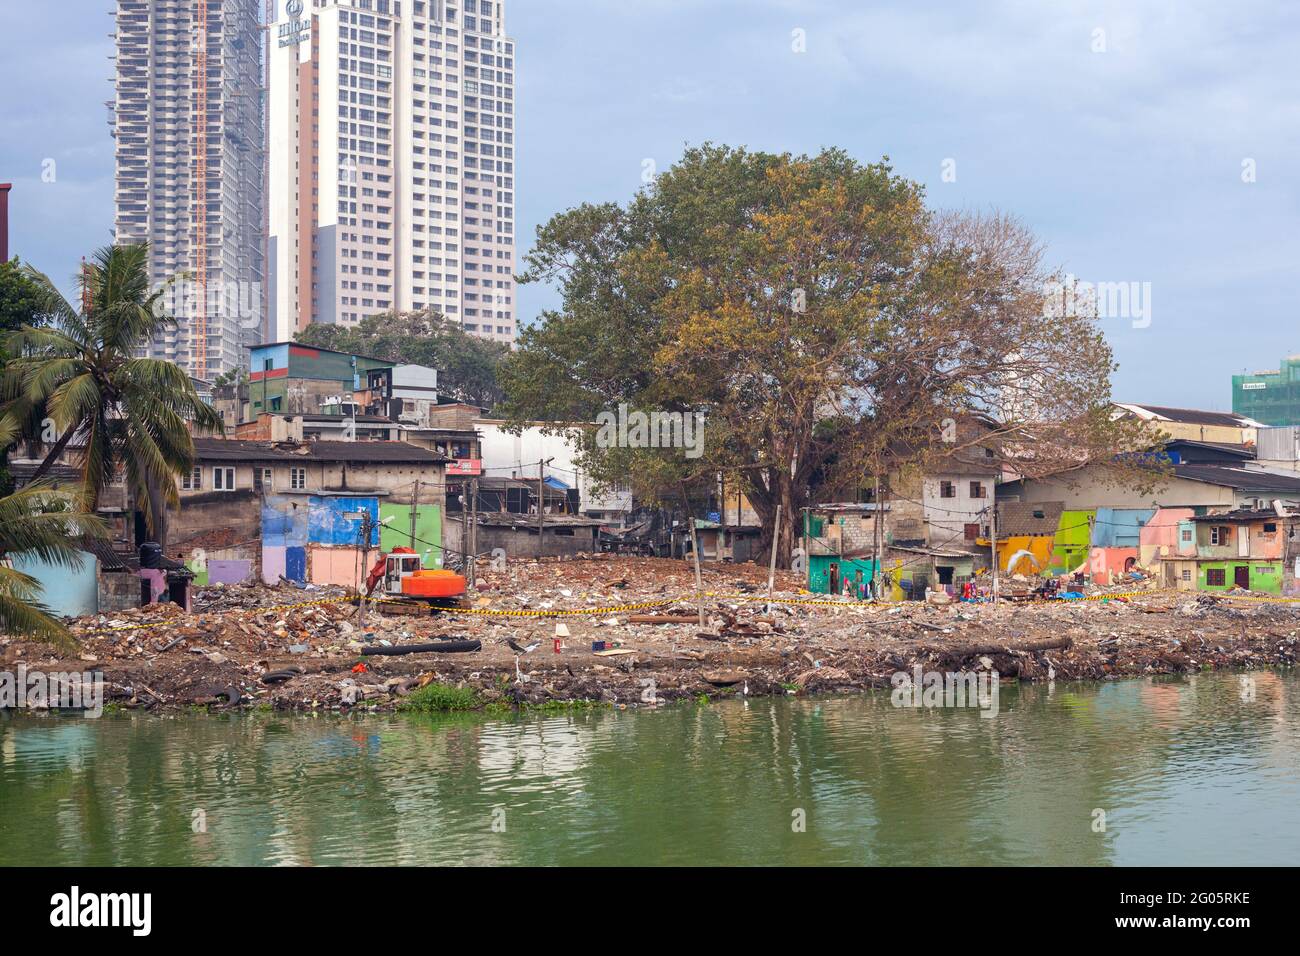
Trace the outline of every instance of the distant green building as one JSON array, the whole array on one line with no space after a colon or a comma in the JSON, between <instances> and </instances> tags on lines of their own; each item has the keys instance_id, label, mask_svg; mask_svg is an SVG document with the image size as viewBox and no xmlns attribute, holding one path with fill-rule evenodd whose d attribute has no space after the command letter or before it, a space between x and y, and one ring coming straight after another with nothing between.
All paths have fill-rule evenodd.
<instances>
[{"instance_id":1,"label":"distant green building","mask_svg":"<svg viewBox=\"0 0 1300 956\"><path fill-rule=\"evenodd\" d=\"M1284 358L1279 370L1253 373L1233 376L1233 395L1232 408L1234 413L1246 416L1266 425L1273 426L1300 425L1300 355Z\"/></svg>"}]
</instances>

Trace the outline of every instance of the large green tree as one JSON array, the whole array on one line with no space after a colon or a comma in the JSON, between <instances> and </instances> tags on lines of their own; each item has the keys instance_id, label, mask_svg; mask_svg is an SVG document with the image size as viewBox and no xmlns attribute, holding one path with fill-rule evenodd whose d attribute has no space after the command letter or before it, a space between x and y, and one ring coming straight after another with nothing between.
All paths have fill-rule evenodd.
<instances>
[{"instance_id":1,"label":"large green tree","mask_svg":"<svg viewBox=\"0 0 1300 956\"><path fill-rule=\"evenodd\" d=\"M1107 414L1112 356L1092 316L1075 314L1043 319L1043 285L1051 279L1033 235L1007 216L940 215L926 206L922 187L894 173L887 160L866 166L834 148L809 158L708 145L688 149L681 160L626 204L580 205L542 225L521 281L557 284L563 302L524 333L501 375L507 398L500 410L518 424L530 417L585 423L625 402L631 409L702 412L707 421L703 453L690 458L683 449L609 449L589 430L583 463L599 481L631 477L636 490L665 500L678 497L689 483L721 476L747 494L771 535L781 507L780 561L792 553L796 516L819 483L829 488L869 484L870 478L958 451L954 424L976 415L995 424L981 439L1020 467L1044 472L1077 464L1099 450L1123 450L1127 443Z\"/></svg>"},{"instance_id":2,"label":"large green tree","mask_svg":"<svg viewBox=\"0 0 1300 956\"><path fill-rule=\"evenodd\" d=\"M509 352L508 346L467 333L458 325L430 310L407 313L386 313L369 317L352 327L330 324L312 324L298 334L295 339L304 344L370 356L400 363L421 365L439 370L439 391L458 400L491 410L500 401L501 393L497 380L497 369Z\"/></svg>"},{"instance_id":3,"label":"large green tree","mask_svg":"<svg viewBox=\"0 0 1300 956\"><path fill-rule=\"evenodd\" d=\"M189 425L221 433L222 427L219 415L200 399L188 374L173 362L135 357L155 335L175 322L162 308L164 289L150 289L147 245L135 244L101 248L78 278L83 308L77 309L64 298L47 276L27 266L25 272L39 290L40 313L49 317L47 327L24 326L3 338L9 358L0 381L0 447L8 447L25 434L35 409L44 408L52 432L46 457L35 477L39 480L71 445L78 461L86 510L93 512L104 489L123 468L138 508L143 512L152 538L165 544L167 506L177 504L176 477L193 466L194 448Z\"/></svg>"}]
</instances>

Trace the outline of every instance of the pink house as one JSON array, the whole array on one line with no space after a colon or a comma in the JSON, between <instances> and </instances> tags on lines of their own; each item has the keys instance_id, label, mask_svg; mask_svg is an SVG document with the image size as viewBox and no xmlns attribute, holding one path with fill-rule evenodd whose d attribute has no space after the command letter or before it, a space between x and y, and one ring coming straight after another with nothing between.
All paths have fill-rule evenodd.
<instances>
[{"instance_id":1,"label":"pink house","mask_svg":"<svg viewBox=\"0 0 1300 956\"><path fill-rule=\"evenodd\" d=\"M1138 563L1145 568L1152 569L1162 557L1194 557L1196 553L1196 537L1192 519L1196 513L1190 508L1162 508L1157 510L1150 520L1140 529Z\"/></svg>"}]
</instances>

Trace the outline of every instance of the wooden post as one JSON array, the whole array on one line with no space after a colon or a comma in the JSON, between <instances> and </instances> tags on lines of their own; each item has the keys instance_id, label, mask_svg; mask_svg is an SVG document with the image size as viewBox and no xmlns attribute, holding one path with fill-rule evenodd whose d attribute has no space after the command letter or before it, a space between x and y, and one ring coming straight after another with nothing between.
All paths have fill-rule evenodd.
<instances>
[{"instance_id":1,"label":"wooden post","mask_svg":"<svg viewBox=\"0 0 1300 956\"><path fill-rule=\"evenodd\" d=\"M992 603L997 603L999 596L999 561L997 551L997 520L996 501L990 507L990 529L992 564Z\"/></svg>"},{"instance_id":2,"label":"wooden post","mask_svg":"<svg viewBox=\"0 0 1300 956\"><path fill-rule=\"evenodd\" d=\"M702 629L705 625L705 620L702 585L702 576L700 562L698 539L696 531L696 520L693 516L689 517L692 547L694 562L699 624Z\"/></svg>"},{"instance_id":3,"label":"wooden post","mask_svg":"<svg viewBox=\"0 0 1300 956\"><path fill-rule=\"evenodd\" d=\"M771 601L774 585L774 575L781 524L782 510L782 506L778 505L776 511L774 533L770 562L767 595L769 602Z\"/></svg>"},{"instance_id":4,"label":"wooden post","mask_svg":"<svg viewBox=\"0 0 1300 956\"><path fill-rule=\"evenodd\" d=\"M881 489L879 475L875 479L873 498L873 558L874 564L871 589L873 600L879 601L881 596L882 561L881 554L883 539Z\"/></svg>"},{"instance_id":5,"label":"wooden post","mask_svg":"<svg viewBox=\"0 0 1300 956\"><path fill-rule=\"evenodd\" d=\"M809 528L810 524L810 508L805 507L801 509L802 531L805 571L805 590L811 591L811 564Z\"/></svg>"},{"instance_id":6,"label":"wooden post","mask_svg":"<svg viewBox=\"0 0 1300 956\"><path fill-rule=\"evenodd\" d=\"M468 558L466 569L467 582L468 588L472 589L476 587L477 558L478 553L477 514L477 501L478 483L477 478L471 478L469 484L471 501L470 520L468 532L469 539Z\"/></svg>"}]
</instances>

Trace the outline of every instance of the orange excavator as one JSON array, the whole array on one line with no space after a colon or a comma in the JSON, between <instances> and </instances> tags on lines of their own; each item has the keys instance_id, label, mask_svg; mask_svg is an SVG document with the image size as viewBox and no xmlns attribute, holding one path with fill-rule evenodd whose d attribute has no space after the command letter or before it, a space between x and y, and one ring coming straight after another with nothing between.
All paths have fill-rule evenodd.
<instances>
[{"instance_id":1,"label":"orange excavator","mask_svg":"<svg viewBox=\"0 0 1300 956\"><path fill-rule=\"evenodd\" d=\"M372 596L381 583L380 596L393 600L407 600L423 602L435 607L460 607L464 605L466 593L466 579L457 573L446 570L423 570L420 555L411 548L399 547L386 554L382 554L369 573L366 584L366 597Z\"/></svg>"}]
</instances>

